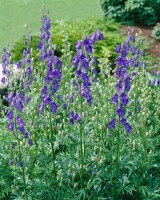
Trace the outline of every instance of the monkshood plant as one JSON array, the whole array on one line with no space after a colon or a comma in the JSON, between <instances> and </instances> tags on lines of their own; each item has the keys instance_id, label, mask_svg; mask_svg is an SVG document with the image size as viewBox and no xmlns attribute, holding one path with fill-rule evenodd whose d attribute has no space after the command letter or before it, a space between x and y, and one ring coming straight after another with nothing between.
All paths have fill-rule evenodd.
<instances>
[{"instance_id":1,"label":"monkshood plant","mask_svg":"<svg viewBox=\"0 0 160 200\"><path fill-rule=\"evenodd\" d=\"M88 104L91 105L93 100L90 87L91 87L91 81L89 77L90 71L91 69L96 76L97 72L96 68L92 70L90 66L91 64L91 58L90 54L92 53L92 46L96 41L97 40L103 40L103 36L101 32L98 30L89 37L88 39L85 35L82 41L78 41L75 45L77 53L74 57L72 61L72 63L75 69L75 79L74 79L72 84L74 88L78 91L79 107L79 114L71 110L69 113L70 123L73 125L76 121L81 124L80 125L80 132L79 136L80 140L80 150L79 148L80 156L80 166L81 164L80 171L80 181L81 189L83 189L84 185L84 174L85 156L84 154L85 144L83 140L84 136L83 137L84 131L84 126L85 126L83 117L84 107L84 98ZM93 63L96 67L97 64L96 59L96 57L94 57ZM95 82L96 81L96 77L94 77ZM73 99L73 94L72 97Z\"/></svg>"},{"instance_id":2,"label":"monkshood plant","mask_svg":"<svg viewBox=\"0 0 160 200\"><path fill-rule=\"evenodd\" d=\"M62 75L62 69L61 71L62 63L58 57L54 55L54 52L55 46L53 50L50 41L50 21L48 17L43 15L42 18L42 25L43 25L41 29L40 41L38 47L40 51L40 55L39 60L44 63L45 66L47 66L47 70L45 70L44 79L44 84L41 90L42 99L40 105L39 103L38 111L40 115L42 115L46 116L49 121L48 134L48 138L51 146L52 154L52 162L53 164L52 169L54 190L56 187L56 169L55 160L56 156L55 151L55 147L56 135L58 131L57 129L56 116L61 105L61 99L62 97L56 92L58 91Z\"/></svg>"},{"instance_id":3,"label":"monkshood plant","mask_svg":"<svg viewBox=\"0 0 160 200\"><path fill-rule=\"evenodd\" d=\"M114 48L117 55L114 71L103 57L97 59L95 47L104 37L100 30L96 30L89 36L85 35L75 43L76 53L74 57L64 24L62 47L62 55L59 59L54 53L59 47L51 42L51 23L48 16L42 11L41 18L42 26L40 30L40 34L38 46L38 61L35 68L30 44L32 37L29 31L25 41L25 49L22 53L22 58L16 64L21 73L15 78L12 74L12 57L8 49L4 49L4 54L2 58L3 72L4 76L1 81L8 86L8 94L6 99L10 105L3 108L3 117L0 132L0 183L0 199L50 199L67 199L82 199L86 200L109 199L121 200L134 199L159 199L160 178L159 173L160 168L159 149L160 95L160 81L155 77L150 77L146 71L145 54L140 36L130 29L126 40L123 44L119 44Z\"/></svg>"},{"instance_id":4,"label":"monkshood plant","mask_svg":"<svg viewBox=\"0 0 160 200\"><path fill-rule=\"evenodd\" d=\"M117 199L117 193L119 176L120 152L120 135L123 131L123 128L120 128L121 125L124 126L126 132L129 134L132 132L132 127L128 121L127 120L125 115L128 114L127 111L128 110L127 106L130 102L131 105L131 100L129 100L127 93L129 93L131 89L131 82L134 77L137 76L137 71L141 71L141 66L143 70L146 66L145 62L141 61L140 59L140 55L144 56L144 51L141 51L138 47L138 45L134 45L135 41L135 37L132 32L131 34L129 31L127 40L122 45L118 45L115 50L117 54L119 54L116 60L116 65L115 74L117 79L116 88L115 94L113 96L110 102L116 106L115 116L109 123L109 124L108 128L111 130L115 130L116 133L116 164L115 173L114 194L114 199ZM116 122L116 120L118 124L116 130L115 128ZM138 103L138 98L134 100ZM140 106L139 105L138 110L140 110Z\"/></svg>"},{"instance_id":5,"label":"monkshood plant","mask_svg":"<svg viewBox=\"0 0 160 200\"><path fill-rule=\"evenodd\" d=\"M18 170L22 176L23 183L24 187L24 194L23 194L26 199L28 199L27 184L27 180L26 182L28 168L27 165L27 155L23 152L26 152L26 148L30 147L33 145L32 136L31 130L28 123L29 119L28 121L27 117L25 122L25 116L27 113L27 109L29 108L28 104L30 101L29 92L31 84L31 80L32 72L33 68L32 63L30 56L30 51L29 46L23 53L23 58L25 58L17 63L17 68L22 70L21 71L21 76L20 74L19 78L21 82L18 85L18 80L16 83L16 80L12 78L12 72L9 65L13 64L10 61L11 54L8 53L6 49L4 49L4 54L2 57L3 74L5 75L5 78L1 78L4 80L8 82L8 88L9 92L7 98L8 104L9 102L9 106L7 109L8 129L8 130L14 137L10 148L12 152L11 157L8 162L12 167L14 171ZM16 181L16 177L15 180L15 185L17 184ZM25 66L24 70L21 68Z\"/></svg>"},{"instance_id":6,"label":"monkshood plant","mask_svg":"<svg viewBox=\"0 0 160 200\"><path fill-rule=\"evenodd\" d=\"M143 187L147 173L146 172L148 162L147 153L148 146L147 142L147 138L145 134L148 130L147 124L150 113L149 105L148 103L152 100L147 100L151 93L150 89L148 87L149 82L146 76L147 75L146 70L146 64L144 61L145 52L141 49L142 41L137 37L138 42L139 43L135 44L135 37L133 34L135 30L130 30L127 40L122 45L118 45L115 50L119 55L116 61L116 65L115 74L118 81L116 84L116 93L112 96L111 102L117 107L115 113L117 116L111 120L108 127L111 132L115 130L117 137L115 147L116 145L116 163L115 174L114 195L114 199L117 199L117 194L119 178L120 153L120 148L121 142L119 134L123 133L123 128L118 128L124 125L126 133L131 134L132 132L131 141L132 145L135 141L132 136L138 131L141 137L142 153L142 158L140 180L140 186ZM143 116L145 112L148 113L146 118L141 118L141 111ZM144 195L144 191L142 192L140 188L141 199L145 198ZM145 93L141 93L140 90L143 88L145 91ZM154 83L150 82L150 86L154 86ZM137 130L138 126L142 131L140 132ZM130 123L127 122L127 119L130 120ZM139 121L142 125L139 127ZM145 98L141 97L147 95ZM118 124L116 127L116 120ZM143 99L146 99L145 102ZM129 124L132 123L132 126ZM133 124L134 126L134 131L133 128Z\"/></svg>"}]
</instances>

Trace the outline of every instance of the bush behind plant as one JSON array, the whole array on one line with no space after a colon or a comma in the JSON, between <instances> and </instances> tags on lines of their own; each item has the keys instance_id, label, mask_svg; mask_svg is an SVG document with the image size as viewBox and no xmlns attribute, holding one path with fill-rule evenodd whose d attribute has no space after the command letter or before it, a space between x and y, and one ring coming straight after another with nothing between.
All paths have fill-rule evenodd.
<instances>
[{"instance_id":1,"label":"bush behind plant","mask_svg":"<svg viewBox=\"0 0 160 200\"><path fill-rule=\"evenodd\" d=\"M58 48L58 49L55 50L55 54L59 57L61 57L63 53L62 54L63 35L64 31L67 32L68 36L68 40L70 44L70 49L74 54L75 52L75 47L74 45L77 40L81 38L85 34L87 35L92 33L94 30L99 29L103 31L104 36L104 40L97 44L96 44L95 48L96 52L96 55L98 59L103 57L105 60L105 62L109 62L112 68L114 68L115 64L116 54L114 50L116 45L121 43L123 39L127 38L126 37L120 28L120 24L110 19L100 19L98 20L94 18L88 18L87 20L81 21L75 21L77 22L71 21L63 22L59 21L52 23L51 34L51 39L53 44L57 44ZM22 58L22 53L25 48L24 40L26 39L24 35L24 37L20 39L14 44L12 50L11 48L12 55L12 59L13 63L15 63L20 59ZM32 41L30 41L30 46L32 49L32 54L34 58L34 63L38 62L37 46L39 42L39 37L40 36L36 35L31 36L33 37ZM146 54L146 62L148 63L147 68L148 71L151 71L153 63L155 63L155 58L153 58L147 51ZM143 47L145 51L146 50L148 49L150 42L144 37L142 37L144 41Z\"/></svg>"},{"instance_id":2,"label":"bush behind plant","mask_svg":"<svg viewBox=\"0 0 160 200\"><path fill-rule=\"evenodd\" d=\"M77 40L81 38L85 34L87 35L92 33L94 30L99 29L103 31L104 35L104 40L100 42L100 43L96 45L96 54L98 58L101 58L105 53L105 59L107 63L109 61L113 66L116 56L114 49L117 44L121 43L122 39L122 34L124 34L120 31L120 24L117 23L110 19L108 20L100 19L98 20L94 18L88 18L87 20L81 21L73 21L63 22L59 21L52 23L51 35L51 39L53 44L57 44L58 48L54 53L60 57L62 54L62 49L61 51L63 35L64 29L68 34L68 40L70 43L70 50L74 52L75 52L75 47L74 45ZM26 37L19 39L15 44L12 49L12 58L13 62L17 62L18 60L22 58L22 53L25 48L25 43L24 45L25 38ZM33 54L36 63L38 59L37 54L37 46L39 41L39 37L35 35L33 35L33 39L30 43L30 45L33 50L32 54Z\"/></svg>"},{"instance_id":3,"label":"bush behind plant","mask_svg":"<svg viewBox=\"0 0 160 200\"><path fill-rule=\"evenodd\" d=\"M115 19L115 20L120 22L127 23L127 21L130 25L132 23L137 25L137 24L145 26L152 26L156 24L156 22L160 20L160 1L158 0L112 0L101 0L101 5L103 10L106 17Z\"/></svg>"},{"instance_id":4,"label":"bush behind plant","mask_svg":"<svg viewBox=\"0 0 160 200\"><path fill-rule=\"evenodd\" d=\"M153 36L156 40L160 40L160 23L157 23L157 24L154 28L152 32L152 38Z\"/></svg>"}]
</instances>

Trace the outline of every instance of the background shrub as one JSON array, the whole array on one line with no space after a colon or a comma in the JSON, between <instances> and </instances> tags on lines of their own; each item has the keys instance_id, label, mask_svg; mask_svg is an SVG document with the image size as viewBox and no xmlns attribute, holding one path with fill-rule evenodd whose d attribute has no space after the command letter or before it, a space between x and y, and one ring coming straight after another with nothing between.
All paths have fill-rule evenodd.
<instances>
[{"instance_id":1,"label":"background shrub","mask_svg":"<svg viewBox=\"0 0 160 200\"><path fill-rule=\"evenodd\" d=\"M101 0L101 5L106 17L113 18L117 20L117 21L124 22L129 21L129 23L139 24L140 25L151 26L155 24L156 24L157 21L160 20L160 1L158 0L113 0Z\"/></svg>"},{"instance_id":2,"label":"background shrub","mask_svg":"<svg viewBox=\"0 0 160 200\"><path fill-rule=\"evenodd\" d=\"M102 58L106 61L104 62L109 62L112 68L116 67L115 66L116 53L115 52L115 46L119 44L124 40L126 36L123 36L123 33L120 28L120 24L111 19L102 19L88 18L88 19L81 21L67 21L63 25L60 20L53 23L52 22L51 35L52 44L57 44L58 48L55 52L55 53L58 57L62 57L63 32L66 31L68 35L68 40L71 46L70 45L70 49L74 54L75 52L75 46L76 41L82 38L84 34L89 35L96 30L99 29L103 32L104 36L104 40L99 42L95 47L97 59ZM12 59L15 64L19 59L23 58L22 57L22 53L23 51L26 47L24 43L25 39L25 37L23 37L18 40L14 45L12 49ZM39 42L39 37L38 35L34 35L32 41L30 42L30 46L32 49L32 55L34 58L34 62L38 61L37 47ZM145 58L147 65L147 70L150 71L152 67L152 63L156 60L153 57L146 52L146 56ZM143 37L144 41L145 41L143 45L144 50L147 50L149 46L150 42Z\"/></svg>"},{"instance_id":3,"label":"background shrub","mask_svg":"<svg viewBox=\"0 0 160 200\"><path fill-rule=\"evenodd\" d=\"M62 53L62 49L63 31L65 30L68 34L68 41L69 41L71 45L70 50L75 53L75 46L74 46L77 40L81 39L84 34L88 35L95 31L95 30L100 29L104 34L104 40L100 42L96 45L96 54L98 58L102 57L102 54L105 59L106 62L110 62L112 66L113 65L116 57L116 55L114 51L116 45L121 43L122 41L122 32L120 32L120 25L112 20L111 19L107 20L102 19L88 18L87 20L81 21L66 21L64 26L61 22L62 21L58 21L52 24L51 35L51 39L53 44L57 44L58 48L55 53L57 56L61 57ZM22 38L17 41L13 47L12 52L12 56L13 62L17 62L22 57L22 53L25 48L25 46L24 42L25 38ZM35 62L38 58L37 53L37 46L39 42L39 37L36 35L34 35L32 40L30 46L33 50L32 52Z\"/></svg>"},{"instance_id":4,"label":"background shrub","mask_svg":"<svg viewBox=\"0 0 160 200\"><path fill-rule=\"evenodd\" d=\"M158 23L154 28L153 32L152 30L152 35L156 40L160 40L160 23Z\"/></svg>"}]
</instances>

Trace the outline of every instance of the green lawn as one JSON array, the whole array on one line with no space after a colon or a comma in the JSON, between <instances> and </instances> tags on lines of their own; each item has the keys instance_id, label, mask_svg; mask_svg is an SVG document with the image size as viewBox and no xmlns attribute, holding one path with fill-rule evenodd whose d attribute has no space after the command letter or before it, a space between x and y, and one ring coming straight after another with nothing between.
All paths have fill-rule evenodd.
<instances>
[{"instance_id":1,"label":"green lawn","mask_svg":"<svg viewBox=\"0 0 160 200\"><path fill-rule=\"evenodd\" d=\"M89 16L95 16L101 18L103 14L100 7L99 0L0 0L0 56L2 53L2 48L14 42L25 34L25 29L23 25L28 24L33 33L38 32L40 25L40 12L43 2L46 6L46 10L49 10L50 14L51 21L57 20L80 20L88 17Z\"/></svg>"}]
</instances>

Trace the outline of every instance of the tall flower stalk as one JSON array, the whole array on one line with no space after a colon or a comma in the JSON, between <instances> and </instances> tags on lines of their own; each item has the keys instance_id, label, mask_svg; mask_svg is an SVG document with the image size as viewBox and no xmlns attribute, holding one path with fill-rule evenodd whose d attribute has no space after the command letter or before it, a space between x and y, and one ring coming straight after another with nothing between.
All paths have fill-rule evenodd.
<instances>
[{"instance_id":1,"label":"tall flower stalk","mask_svg":"<svg viewBox=\"0 0 160 200\"><path fill-rule=\"evenodd\" d=\"M119 53L119 55L116 60L116 66L115 75L118 80L116 86L116 92L113 96L111 100L112 104L116 105L116 113L117 117L113 118L109 123L108 129L109 127L110 131L115 129L116 121L118 121L118 127L115 131L117 135L116 140L116 167L115 172L114 193L114 199L117 199L118 182L119 178L119 170L120 162L119 164L120 150L120 125L124 126L127 133L130 134L132 130L132 127L126 118L128 114L127 110L127 106L130 102L129 98L127 94L131 89L131 83L132 77L136 76L136 73L137 69L142 63L138 60L139 56L138 57L139 51L136 45L131 45L136 42L135 41L135 37L133 33L129 33L128 36L127 40L121 45L117 45L116 49L115 50L118 55Z\"/></svg>"},{"instance_id":2,"label":"tall flower stalk","mask_svg":"<svg viewBox=\"0 0 160 200\"><path fill-rule=\"evenodd\" d=\"M83 114L84 110L84 99L91 107L93 101L91 93L91 82L89 75L93 75L91 67L91 55L93 51L93 47L91 46L96 43L94 42L97 40L103 40L103 36L99 29L96 32L91 34L89 39L87 36L84 36L83 40L79 41L77 41L75 45L77 53L74 57L72 61L73 66L75 69L75 78L73 82L73 86L77 91L78 89L78 94L80 101L80 116L72 111L71 111L69 116L71 124L73 124L76 120L79 124L80 122L79 132L79 136L80 140L79 145L80 168L80 183L81 189L84 189L84 172L85 158L84 151L85 147L84 138L84 118Z\"/></svg>"},{"instance_id":3,"label":"tall flower stalk","mask_svg":"<svg viewBox=\"0 0 160 200\"><path fill-rule=\"evenodd\" d=\"M25 81L18 85L18 82L14 81L13 74L13 69L11 69L12 65L11 61L6 59L3 59L3 64L4 72L3 72L6 76L8 87L9 92L7 98L9 105L7 116L8 122L8 128L9 132L13 132L14 138L16 142L15 148L15 150L17 146L18 158L15 151L14 160L12 157L9 161L9 165L12 165L14 162L17 167L22 170L18 170L22 173L22 178L24 187L25 195L25 199L28 199L28 192L26 179L25 156L23 149L24 150L27 142L30 148L33 144L31 132L28 132L29 128L27 124L28 123L23 120L23 117L22 117L26 110L25 109L30 101L30 97L29 96L26 92L30 87L31 83L30 77L32 73L32 72L31 68L26 64L30 65L31 63L30 59L27 57L30 55L30 51L26 50L23 51L28 53L24 54L24 62L20 61L16 65L18 70L22 70L21 76L23 77L23 81ZM23 70L21 69L22 65L22 64L26 66ZM25 89L23 83L25 82L26 90ZM6 54L7 51L5 49L4 53ZM12 91L16 90L17 90L16 93Z\"/></svg>"},{"instance_id":4,"label":"tall flower stalk","mask_svg":"<svg viewBox=\"0 0 160 200\"><path fill-rule=\"evenodd\" d=\"M26 199L28 199L27 183L26 182L25 168L23 151L23 147L21 144L24 137L28 142L28 145L31 146L33 145L33 142L31 138L31 135L28 131L27 133L27 128L26 124L22 118L21 116L22 114L23 108L24 98L21 92L17 93L15 97L14 98L14 93L10 92L7 99L11 106L12 108L13 106L12 110L9 110L7 115L8 121L8 129L9 131L14 133L15 138L17 142L18 150L18 167L22 168L22 177L24 185L25 195ZM14 162L17 162L17 158L16 158ZM11 159L9 163L11 164Z\"/></svg>"},{"instance_id":5,"label":"tall flower stalk","mask_svg":"<svg viewBox=\"0 0 160 200\"><path fill-rule=\"evenodd\" d=\"M57 100L56 94L59 88L59 86L61 79L62 73L61 71L62 63L57 56L55 56L54 52L54 48L52 44L51 45L50 30L50 20L46 15L42 14L42 28L39 30L41 31L40 36L40 42L39 40L38 48L40 52L39 60L44 63L44 66L47 66L47 69L44 69L44 73L42 70L42 75L43 73L44 77L43 83L41 91L41 103L39 104L38 111L40 115L45 114L47 114L47 116L49 120L49 141L51 146L52 156L53 172L53 176L54 180L53 181L55 187L56 181L56 173L55 158L56 160L54 144L55 143L57 127L56 126L56 116L53 116L58 112L58 108L59 106L57 102L55 102L55 98Z\"/></svg>"}]
</instances>

